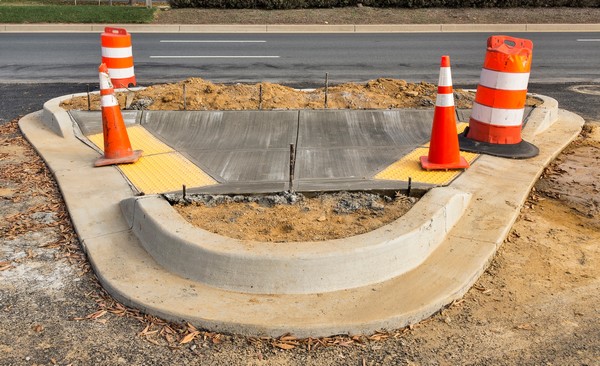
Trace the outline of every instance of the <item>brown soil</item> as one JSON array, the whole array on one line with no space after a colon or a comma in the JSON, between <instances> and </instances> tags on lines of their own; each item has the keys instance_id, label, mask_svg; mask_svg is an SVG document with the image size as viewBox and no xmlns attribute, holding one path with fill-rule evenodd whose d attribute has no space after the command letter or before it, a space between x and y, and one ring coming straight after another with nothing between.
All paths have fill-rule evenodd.
<instances>
[{"instance_id":1,"label":"brown soil","mask_svg":"<svg viewBox=\"0 0 600 366\"><path fill-rule=\"evenodd\" d=\"M170 110L221 110L294 109L325 109L325 88L318 88L310 91L300 90L277 84L268 83L250 84L217 84L198 78L190 78L179 82L153 85L136 92L121 92L116 94L122 109ZM363 83L347 83L329 87L327 91L327 109L379 109L402 108L431 108L435 103L437 86L426 82L412 83L397 79L380 78ZM454 95L456 108L471 108L475 93L455 88ZM60 106L66 109L88 110L88 97L75 97L62 102ZM90 94L90 110L100 110L99 94ZM539 105L541 101L529 96L526 103L529 107Z\"/></svg>"},{"instance_id":2,"label":"brown soil","mask_svg":"<svg viewBox=\"0 0 600 366\"><path fill-rule=\"evenodd\" d=\"M190 110L245 110L268 109L320 109L325 107L325 88L320 88L310 91L305 91L267 82L258 84L217 84L198 78L191 78L180 82L155 85L134 93L129 108L155 110L184 110L183 94L185 85L185 109ZM431 107L435 102L437 86L427 83L408 83L403 80L379 78L363 84L351 83L328 87L327 108L336 109L374 109ZM470 108L473 98L473 94L462 90L455 90L455 102L458 108ZM66 109L88 110L88 97L78 97L63 102L61 106ZM91 110L99 110L99 95L91 95ZM127 93L118 93L117 96L122 107L127 107ZM262 86L262 99L260 90Z\"/></svg>"},{"instance_id":3,"label":"brown soil","mask_svg":"<svg viewBox=\"0 0 600 366\"><path fill-rule=\"evenodd\" d=\"M342 192L335 194L325 194L311 198L305 197L293 204L282 203L267 205L256 202L233 202L216 205L201 203L175 205L176 210L188 221L194 225L215 233L237 239L256 241L279 242L302 241L320 241L338 238L343 238L368 232L387 224L402 216L411 208L416 199L400 195L386 199L372 194Z\"/></svg>"},{"instance_id":4,"label":"brown soil","mask_svg":"<svg viewBox=\"0 0 600 366\"><path fill-rule=\"evenodd\" d=\"M373 8L364 6L360 7L332 8L328 9L268 10L248 9L173 9L157 12L154 23L163 24L512 24L597 23L600 18L600 8L511 8L507 9L501 8L476 9L472 8L446 9L437 8L421 9L386 8Z\"/></svg>"}]
</instances>

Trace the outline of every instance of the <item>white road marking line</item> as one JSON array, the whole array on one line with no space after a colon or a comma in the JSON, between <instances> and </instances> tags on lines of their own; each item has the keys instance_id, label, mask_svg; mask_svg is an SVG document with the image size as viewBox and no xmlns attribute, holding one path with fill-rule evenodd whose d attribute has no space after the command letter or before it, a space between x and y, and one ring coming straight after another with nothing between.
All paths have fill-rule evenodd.
<instances>
[{"instance_id":1,"label":"white road marking line","mask_svg":"<svg viewBox=\"0 0 600 366\"><path fill-rule=\"evenodd\" d=\"M266 41L264 40L160 40L161 43L266 43Z\"/></svg>"},{"instance_id":2,"label":"white road marking line","mask_svg":"<svg viewBox=\"0 0 600 366\"><path fill-rule=\"evenodd\" d=\"M600 42L600 39L577 39L578 42Z\"/></svg>"},{"instance_id":3,"label":"white road marking line","mask_svg":"<svg viewBox=\"0 0 600 366\"><path fill-rule=\"evenodd\" d=\"M166 59L171 58L180 59L184 59L207 58L260 58L280 58L280 56L262 56L240 55L235 55L229 56L225 55L203 56L198 56L192 55L188 56L182 55L184 56L171 56L167 55L165 56L149 56L152 60L152 58L157 59Z\"/></svg>"}]
</instances>

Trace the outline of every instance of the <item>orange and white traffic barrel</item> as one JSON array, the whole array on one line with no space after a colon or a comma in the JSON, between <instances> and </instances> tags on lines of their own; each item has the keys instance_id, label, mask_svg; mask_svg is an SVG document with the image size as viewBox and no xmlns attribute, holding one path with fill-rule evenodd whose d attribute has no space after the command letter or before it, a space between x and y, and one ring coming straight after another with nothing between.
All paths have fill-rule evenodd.
<instances>
[{"instance_id":1,"label":"orange and white traffic barrel","mask_svg":"<svg viewBox=\"0 0 600 366\"><path fill-rule=\"evenodd\" d=\"M521 135L528 84L532 59L533 42L529 40L516 38L508 36L490 36L487 42L487 50L467 131L460 139L460 145L462 150L505 157L520 158L532 157L538 154L538 148L521 139Z\"/></svg>"},{"instance_id":2,"label":"orange and white traffic barrel","mask_svg":"<svg viewBox=\"0 0 600 366\"><path fill-rule=\"evenodd\" d=\"M102 63L106 64L113 84L117 88L125 88L131 85L136 86L136 80L134 70L134 62L132 52L131 36L124 28L118 28L106 27L104 31L101 35L102 57Z\"/></svg>"},{"instance_id":3,"label":"orange and white traffic barrel","mask_svg":"<svg viewBox=\"0 0 600 366\"><path fill-rule=\"evenodd\" d=\"M104 144L104 155L93 164L97 167L117 164L134 163L141 157L143 152L140 150L132 150L131 145L119 105L114 93L114 89L110 79L107 66L102 63L99 68L100 93L101 97L102 120Z\"/></svg>"}]
</instances>

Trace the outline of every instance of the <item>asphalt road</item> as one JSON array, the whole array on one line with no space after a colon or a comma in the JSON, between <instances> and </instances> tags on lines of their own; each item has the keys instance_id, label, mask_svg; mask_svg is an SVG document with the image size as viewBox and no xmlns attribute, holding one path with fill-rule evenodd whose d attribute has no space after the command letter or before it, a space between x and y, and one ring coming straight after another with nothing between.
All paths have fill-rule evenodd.
<instances>
[{"instance_id":1,"label":"asphalt road","mask_svg":"<svg viewBox=\"0 0 600 366\"><path fill-rule=\"evenodd\" d=\"M246 82L259 80L307 85L323 82L325 72L330 73L330 80L338 82L366 80L379 77L391 77L415 81L437 81L440 55L450 54L455 83L474 84L478 81L489 34L478 33L341 34L192 34L140 33L132 35L133 51L137 78L142 85L191 77L200 77L220 82ZM97 67L100 62L100 38L98 33L0 33L0 83L41 82L97 82ZM531 39L534 43L534 65L531 75L531 83L580 82L600 82L600 33L517 33L510 35Z\"/></svg>"},{"instance_id":2,"label":"asphalt road","mask_svg":"<svg viewBox=\"0 0 600 366\"><path fill-rule=\"evenodd\" d=\"M476 87L485 52L485 45L488 34L478 33L342 34L172 34L132 34L136 73L139 85L180 80L189 77L200 77L217 82L248 82L271 81L297 87L313 87L322 85L326 71L332 84L348 81L364 81L379 77L399 78L414 82L422 81L437 82L440 56L447 53L451 56L454 85L458 87ZM41 108L43 102L53 97L97 88L97 68L100 61L99 33L2 33L0 39L0 123ZM532 39L534 43L534 55L529 90L556 98L562 108L569 109L589 119L600 120L600 35L596 33L528 33L511 35Z\"/></svg>"}]
</instances>

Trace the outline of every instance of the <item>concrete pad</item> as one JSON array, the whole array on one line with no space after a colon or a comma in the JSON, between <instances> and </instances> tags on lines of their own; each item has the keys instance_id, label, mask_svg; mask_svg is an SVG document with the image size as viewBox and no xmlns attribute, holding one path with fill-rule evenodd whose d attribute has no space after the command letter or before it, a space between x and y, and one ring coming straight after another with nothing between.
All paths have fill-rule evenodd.
<instances>
[{"instance_id":1,"label":"concrete pad","mask_svg":"<svg viewBox=\"0 0 600 366\"><path fill-rule=\"evenodd\" d=\"M51 132L44 123L44 119L39 113L26 116L19 121L19 125L24 135L32 144L36 150L43 158L55 176L71 217L77 219L72 221L79 238L83 241L88 238L98 237L110 233L129 230L122 217L118 202L133 195L134 191L125 180L116 167L93 168L93 163L99 154L82 143L73 136L67 137L61 137Z\"/></svg>"},{"instance_id":2,"label":"concrete pad","mask_svg":"<svg viewBox=\"0 0 600 366\"><path fill-rule=\"evenodd\" d=\"M309 110L301 111L300 116L298 147L300 149L309 148L368 147L411 146L419 146L429 141L433 116L433 110L409 110Z\"/></svg>"},{"instance_id":3,"label":"concrete pad","mask_svg":"<svg viewBox=\"0 0 600 366\"><path fill-rule=\"evenodd\" d=\"M105 202L92 202L100 207L98 213L112 217L95 218L81 207L86 201L81 198L91 193L68 183L89 186L98 179L97 172L84 170L80 177L73 177L69 162L90 149L72 136L61 137L44 126L39 114L28 115L21 122L21 128L39 152L52 151L48 156L50 166L62 166L56 179L63 190L80 190L67 203L75 225L87 234L83 241L91 262L101 282L110 293L123 303L171 320L184 320L212 330L245 334L277 336L289 332L299 337L367 333L383 328L397 328L417 322L462 296L485 269L510 229L531 187L547 163L579 133L584 120L568 112L542 109L534 110L524 131L540 149L540 156L527 160L511 160L484 156L446 189L473 197L462 216L457 206L438 215L443 197L435 197L435 189L427 193L433 202L410 212L399 225L405 228L420 228L424 221L418 210L431 219L435 216L447 224L460 217L454 226L441 227L432 222L432 233L445 233L440 243L413 269L386 280L366 285L354 282L353 273L357 271L369 274L372 281L379 281L373 273L397 268L390 260L413 261L410 255L398 259L379 250L386 246L350 240L350 246L363 244L368 249L377 249L373 255L364 255L356 262L317 255L328 248L300 248L299 258L333 263L319 268L285 256L285 251L275 253L262 243L237 243L245 246L242 251L218 240L188 240L198 235L181 226L177 232L168 230L171 223L185 225L159 207L165 203L154 197L131 199L133 192L125 193L127 185L122 178L120 184L110 169L100 174L114 193L106 196ZM263 283L261 270L274 269L289 276L297 269L282 266L288 260L288 267L298 266L314 276L320 273L328 278L316 281L323 286L359 286L317 293L303 293L324 289L302 279L304 272L294 274L290 282L277 283L270 275ZM169 272L166 267L178 265L177 250L189 261L183 275L205 276L226 288L213 286ZM116 216L143 225L138 233L145 243L140 242L126 223L124 229L111 223ZM157 203L158 214L143 217L141 207L151 201ZM200 268L193 268L194 258L208 266L225 266L205 275ZM342 266L350 281L337 274L327 273L329 265ZM72 145L62 157L48 146L55 144ZM255 267L239 265L242 258L258 263L262 260L275 261ZM406 253L423 253L427 245L419 240L409 240L418 250ZM161 241L158 236L175 236L183 234L185 242ZM271 294L254 293L246 288L256 283ZM123 214L115 215L114 210L124 198L131 198L124 206ZM93 225L107 230L96 236L87 229ZM198 254L203 245L214 245L209 253ZM143 229L150 220L157 231ZM357 251L342 252L341 257L356 255ZM212 262L207 260L216 253L222 257ZM291 293L278 293L275 289L286 288ZM335 245L334 254L347 244ZM158 264L148 252L163 262L164 267ZM68 123L55 116L58 124ZM400 250L392 244L389 250ZM380 262L369 263L378 257ZM222 281L212 276L223 276ZM329 276L336 280L328 283Z\"/></svg>"},{"instance_id":4,"label":"concrete pad","mask_svg":"<svg viewBox=\"0 0 600 366\"><path fill-rule=\"evenodd\" d=\"M404 155L413 150L416 146L403 146L405 147L369 148L338 148L334 149L320 148L300 148L297 153L296 174L300 184L308 180L323 179L345 179L358 178L369 179L377 173Z\"/></svg>"},{"instance_id":5,"label":"concrete pad","mask_svg":"<svg viewBox=\"0 0 600 366\"><path fill-rule=\"evenodd\" d=\"M153 111L144 113L142 121L143 126L166 143L179 151L195 162L210 175L221 181L228 182L283 182L289 180L289 145L297 140L298 111L225 111L163 112Z\"/></svg>"},{"instance_id":6,"label":"concrete pad","mask_svg":"<svg viewBox=\"0 0 600 366\"><path fill-rule=\"evenodd\" d=\"M299 120L296 174L299 181L319 179L334 179L369 178L418 146L428 142L433 116L433 110L371 110L359 111L337 110L313 111L301 111Z\"/></svg>"}]
</instances>

